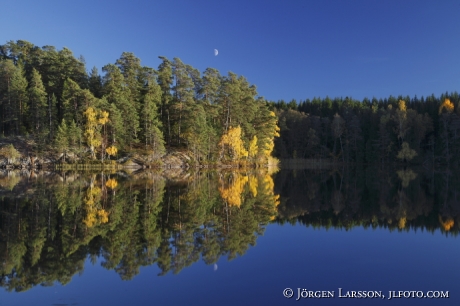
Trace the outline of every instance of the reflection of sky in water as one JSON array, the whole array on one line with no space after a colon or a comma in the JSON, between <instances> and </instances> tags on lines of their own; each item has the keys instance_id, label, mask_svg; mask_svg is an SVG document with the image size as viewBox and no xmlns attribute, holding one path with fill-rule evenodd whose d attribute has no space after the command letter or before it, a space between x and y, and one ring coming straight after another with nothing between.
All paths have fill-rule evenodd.
<instances>
[{"instance_id":1,"label":"reflection of sky in water","mask_svg":"<svg viewBox=\"0 0 460 306\"><path fill-rule=\"evenodd\" d=\"M82 276L75 276L67 286L37 287L23 293L6 293L3 289L0 294L0 305L230 305L292 305L296 304L337 305L459 305L460 294L458 290L460 263L457 258L460 250L457 237L444 237L438 230L435 234L420 231L390 232L385 229L369 229L355 228L349 231L329 229L317 230L303 226L280 225L269 225L263 237L258 237L256 246L249 248L246 254L229 262L223 257L218 263L218 273L214 273L214 269L200 261L184 269L177 275L170 273L162 277L156 276L160 271L156 265L140 268L140 274L130 281L122 281L117 273L100 268L100 260L94 267L88 260ZM426 299L372 300L338 299L338 288L345 290L381 290L386 296L389 290L450 290L450 299L430 300ZM336 298L295 301L298 287L310 290L335 290ZM287 287L294 288L295 296L289 300L282 297L282 290Z\"/></svg>"}]
</instances>

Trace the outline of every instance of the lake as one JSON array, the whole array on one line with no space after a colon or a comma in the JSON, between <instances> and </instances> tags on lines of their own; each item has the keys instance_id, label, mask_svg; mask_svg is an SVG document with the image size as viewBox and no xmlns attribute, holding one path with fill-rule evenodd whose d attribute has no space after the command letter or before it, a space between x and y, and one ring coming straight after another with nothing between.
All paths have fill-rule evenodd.
<instances>
[{"instance_id":1,"label":"lake","mask_svg":"<svg viewBox=\"0 0 460 306\"><path fill-rule=\"evenodd\" d=\"M266 171L216 171L170 174L148 172L56 173L0 172L0 257L2 261L1 275L0 305L360 305L456 305L460 304L459 275L460 267L459 254L460 206L459 177L455 172L405 168L384 169L360 167L323 170L284 169L272 174Z\"/></svg>"}]
</instances>

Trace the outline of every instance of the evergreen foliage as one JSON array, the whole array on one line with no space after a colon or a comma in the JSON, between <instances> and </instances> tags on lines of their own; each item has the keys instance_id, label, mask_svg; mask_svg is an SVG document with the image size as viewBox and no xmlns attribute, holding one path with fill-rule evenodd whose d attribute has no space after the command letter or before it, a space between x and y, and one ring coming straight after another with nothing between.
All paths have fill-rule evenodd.
<instances>
[{"instance_id":1,"label":"evergreen foliage","mask_svg":"<svg viewBox=\"0 0 460 306\"><path fill-rule=\"evenodd\" d=\"M279 158L303 158L317 161L327 159L338 162L376 164L384 165L395 162L407 162L434 166L439 164L460 165L460 137L459 96L457 92L443 94L439 97L432 96L426 97L390 97L386 99L366 98L360 101L349 98L316 98L287 104L283 101L269 102L270 106L277 114L281 130L281 137L276 139L275 155Z\"/></svg>"},{"instance_id":2,"label":"evergreen foliage","mask_svg":"<svg viewBox=\"0 0 460 306\"><path fill-rule=\"evenodd\" d=\"M199 71L177 58L170 60L162 56L158 70L141 65L141 60L131 53L125 52L113 63L103 67L102 77L94 67L88 75L83 58L75 58L69 49L58 50L52 46L38 47L26 41L8 42L0 47L2 54L0 61L0 132L3 136L32 135L40 150L51 144L64 143L59 127L64 119L68 129L69 149L76 153L104 159L107 147L114 146L123 154L140 150L155 158L161 157L167 150L189 150L199 163L230 161L234 162L249 161L253 163L266 163L273 150L278 158L326 159L346 163L379 163L383 165L393 162L408 162L420 164L434 164L460 165L460 98L457 92L425 97L392 96L382 99L324 98L270 102L259 96L255 86L231 71L224 77L216 69L207 68L201 76ZM87 126L88 118L84 114L90 107L109 114L107 123L100 126L100 144L92 149L88 142ZM222 139L239 127L240 131L241 148L237 150L228 146L226 152L222 151ZM249 153L235 155L236 151Z\"/></svg>"},{"instance_id":3,"label":"evergreen foliage","mask_svg":"<svg viewBox=\"0 0 460 306\"><path fill-rule=\"evenodd\" d=\"M129 52L125 52L112 64L104 65L102 77L95 67L87 74L83 58L76 59L68 48L58 50L52 46L38 47L28 42L19 40L0 46L3 56L0 60L0 105L1 109L0 128L4 136L32 134L41 149L50 148L61 154L72 151L82 157L87 157L104 159L112 147L124 154L137 151L155 158L161 157L167 150L188 150L199 163L218 162L224 157L217 144L230 132L239 129L238 146L231 147L231 158L233 162L247 161L249 149L251 162L264 162L272 152L277 120L264 98L258 98L256 88L243 77L230 72L223 78L216 69L207 68L201 76L198 70L176 58L171 61L161 56L162 62L157 70L141 65L141 60Z\"/></svg>"}]
</instances>

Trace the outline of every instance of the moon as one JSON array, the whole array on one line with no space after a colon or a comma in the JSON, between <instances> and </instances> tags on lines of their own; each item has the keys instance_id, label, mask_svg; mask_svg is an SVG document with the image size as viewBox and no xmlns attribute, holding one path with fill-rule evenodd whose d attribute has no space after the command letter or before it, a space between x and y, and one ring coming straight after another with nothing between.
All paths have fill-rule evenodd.
<instances>
[{"instance_id":1,"label":"moon","mask_svg":"<svg viewBox=\"0 0 460 306\"><path fill-rule=\"evenodd\" d=\"M214 55L217 56L218 54L218 50L216 49L214 49Z\"/></svg>"}]
</instances>

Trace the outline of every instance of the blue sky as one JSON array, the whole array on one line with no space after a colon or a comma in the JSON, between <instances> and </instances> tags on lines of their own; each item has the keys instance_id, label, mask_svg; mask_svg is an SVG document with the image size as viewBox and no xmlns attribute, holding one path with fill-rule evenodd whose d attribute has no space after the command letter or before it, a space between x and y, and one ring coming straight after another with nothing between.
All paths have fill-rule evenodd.
<instances>
[{"instance_id":1,"label":"blue sky","mask_svg":"<svg viewBox=\"0 0 460 306\"><path fill-rule=\"evenodd\" d=\"M257 87L259 95L271 100L283 100L323 97L384 98L390 95L424 96L460 90L460 21L458 17L460 1L401 1L372 1L321 0L309 1L235 0L231 1L191 0L71 1L54 0L38 1L15 0L2 3L0 14L0 44L13 40L23 39L40 46L51 45L57 48L68 47L76 56L84 55L88 71L94 66L100 69L107 63L113 63L125 51L132 52L141 59L143 65L157 68L160 62L157 56L178 57L184 62L202 71L209 67L217 68L224 76L230 71L244 76ZM219 50L218 57L213 54L214 48Z\"/></svg>"}]
</instances>

